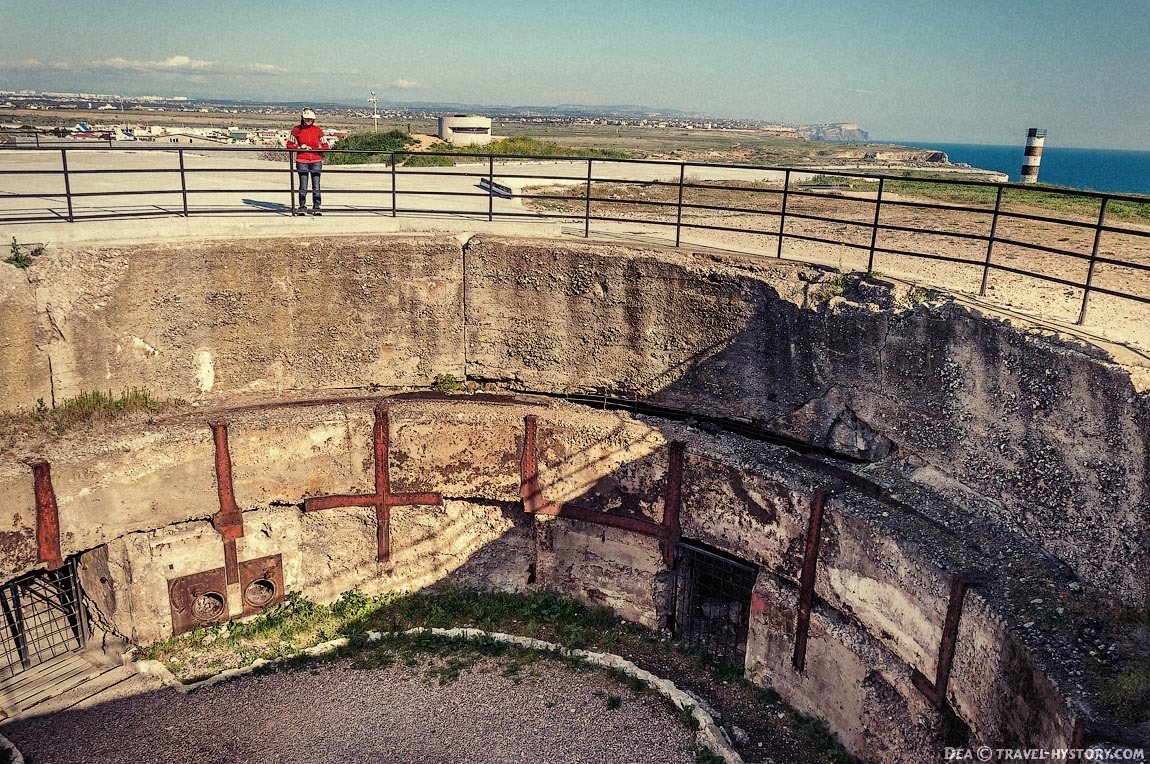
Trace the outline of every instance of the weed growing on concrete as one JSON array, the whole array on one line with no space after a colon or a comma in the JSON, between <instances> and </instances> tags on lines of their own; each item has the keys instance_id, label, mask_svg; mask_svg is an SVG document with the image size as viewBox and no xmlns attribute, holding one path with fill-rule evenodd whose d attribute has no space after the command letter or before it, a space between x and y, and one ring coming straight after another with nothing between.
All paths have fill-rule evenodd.
<instances>
[{"instance_id":1,"label":"weed growing on concrete","mask_svg":"<svg viewBox=\"0 0 1150 764\"><path fill-rule=\"evenodd\" d=\"M43 247L38 245L33 247L28 245L20 245L14 236L11 241L9 257L4 261L20 269L27 269L32 263L32 257L41 255L44 251Z\"/></svg>"},{"instance_id":2,"label":"weed growing on concrete","mask_svg":"<svg viewBox=\"0 0 1150 764\"><path fill-rule=\"evenodd\" d=\"M49 408L42 399L38 399L36 407L30 412L33 420L49 423L58 434L93 421L104 421L140 413L153 413L162 410L165 405L153 397L149 391L130 387L118 394L108 391L82 392L74 397L66 399Z\"/></svg>"},{"instance_id":3,"label":"weed growing on concrete","mask_svg":"<svg viewBox=\"0 0 1150 764\"><path fill-rule=\"evenodd\" d=\"M435 388L440 392L446 394L453 394L457 392L461 389L462 382L453 375L449 373L443 373L436 376L435 381Z\"/></svg>"},{"instance_id":4,"label":"weed growing on concrete","mask_svg":"<svg viewBox=\"0 0 1150 764\"><path fill-rule=\"evenodd\" d=\"M1134 726L1150 721L1150 668L1130 668L1115 676L1108 677L1100 682L1099 691L1101 702L1117 717L1124 722Z\"/></svg>"},{"instance_id":5,"label":"weed growing on concrete","mask_svg":"<svg viewBox=\"0 0 1150 764\"><path fill-rule=\"evenodd\" d=\"M839 271L828 279L820 283L819 288L814 294L813 297L817 302L824 303L828 302L835 297L841 296L844 294L849 283L849 274Z\"/></svg>"}]
</instances>

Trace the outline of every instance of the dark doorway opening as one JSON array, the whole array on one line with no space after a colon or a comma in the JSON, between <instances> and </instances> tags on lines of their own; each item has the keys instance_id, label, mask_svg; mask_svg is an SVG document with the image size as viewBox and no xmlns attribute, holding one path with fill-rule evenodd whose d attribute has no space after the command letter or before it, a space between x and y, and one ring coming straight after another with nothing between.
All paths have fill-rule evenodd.
<instances>
[{"instance_id":1,"label":"dark doorway opening","mask_svg":"<svg viewBox=\"0 0 1150 764\"><path fill-rule=\"evenodd\" d=\"M758 570L755 565L696 541L683 540L677 547L673 580L670 628L674 639L716 659L740 665L744 664L750 612L751 596Z\"/></svg>"},{"instance_id":2,"label":"dark doorway opening","mask_svg":"<svg viewBox=\"0 0 1150 764\"><path fill-rule=\"evenodd\" d=\"M53 571L37 571L9 582L0 587L0 680L7 679L65 653L83 648L87 640L88 626L82 603L82 597L76 569L76 561L73 557L60 569Z\"/></svg>"}]
</instances>

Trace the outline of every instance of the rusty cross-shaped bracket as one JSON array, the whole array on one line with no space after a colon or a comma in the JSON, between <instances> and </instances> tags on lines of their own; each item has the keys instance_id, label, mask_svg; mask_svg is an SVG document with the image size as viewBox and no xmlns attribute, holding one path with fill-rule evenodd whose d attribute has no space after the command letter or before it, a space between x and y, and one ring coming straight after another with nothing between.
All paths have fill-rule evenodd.
<instances>
[{"instance_id":1,"label":"rusty cross-shaped bracket","mask_svg":"<svg viewBox=\"0 0 1150 764\"><path fill-rule=\"evenodd\" d=\"M680 522L682 471L684 443L676 441L670 444L666 489L662 522L658 523L648 519L614 514L546 500L539 482L539 469L537 447L537 435L538 423L536 415L526 415L523 453L521 461L521 496L525 512L571 519L617 528L658 539L664 562L669 567L673 565L675 548L681 533Z\"/></svg>"},{"instance_id":2,"label":"rusty cross-shaped bracket","mask_svg":"<svg viewBox=\"0 0 1150 764\"><path fill-rule=\"evenodd\" d=\"M341 507L375 507L377 519L377 560L383 562L390 559L390 508L394 506L425 505L443 506L442 494L432 492L422 493L392 493L390 488L389 457L390 424L389 417L389 405L381 400L374 408L375 420L373 434L375 482L375 492L371 494L319 496L305 499L304 511L308 512Z\"/></svg>"}]
</instances>

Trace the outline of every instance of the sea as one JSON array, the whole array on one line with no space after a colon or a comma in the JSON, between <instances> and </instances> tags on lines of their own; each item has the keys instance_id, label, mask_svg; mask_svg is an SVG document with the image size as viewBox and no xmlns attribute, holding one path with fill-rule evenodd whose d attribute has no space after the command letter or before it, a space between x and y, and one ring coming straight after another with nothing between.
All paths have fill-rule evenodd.
<instances>
[{"instance_id":1,"label":"sea","mask_svg":"<svg viewBox=\"0 0 1150 764\"><path fill-rule=\"evenodd\" d=\"M1080 189L1114 193L1150 195L1150 151L1068 148L1052 145L1048 137L1042 153L1038 182ZM995 145L893 142L897 145L944 151L952 163L965 163L977 168L1000 171L1009 175L1011 182L1019 182L1025 143L1023 138L1018 145L1008 146Z\"/></svg>"}]
</instances>

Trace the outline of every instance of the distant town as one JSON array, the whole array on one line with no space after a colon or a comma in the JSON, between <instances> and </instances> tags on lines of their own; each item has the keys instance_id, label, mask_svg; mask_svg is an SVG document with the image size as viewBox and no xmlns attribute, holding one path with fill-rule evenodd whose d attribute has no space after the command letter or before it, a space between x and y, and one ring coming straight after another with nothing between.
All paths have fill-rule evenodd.
<instances>
[{"instance_id":1,"label":"distant town","mask_svg":"<svg viewBox=\"0 0 1150 764\"><path fill-rule=\"evenodd\" d=\"M5 111L91 111L107 113L107 118L53 129L61 137L109 140L152 140L187 136L189 142L249 143L255 145L274 145L286 138L286 131L244 125L244 116L266 125L269 117L282 117L285 124L292 124L303 103L271 103L201 99L179 96L124 96L115 94L0 91L0 126L11 130L24 126L17 120L5 119ZM668 110L663 111L637 106L486 107L468 104L373 104L368 107L337 103L306 103L323 111L327 123L375 121L394 123L435 121L444 116L462 113L483 116L498 124L530 124L566 126L595 125L693 130L753 130L767 137L791 138L832 142L867 142L868 134L855 123L797 124L745 119L722 119ZM140 124L140 112L219 116L219 126L184 127ZM338 139L342 132L335 130L332 137Z\"/></svg>"}]
</instances>

